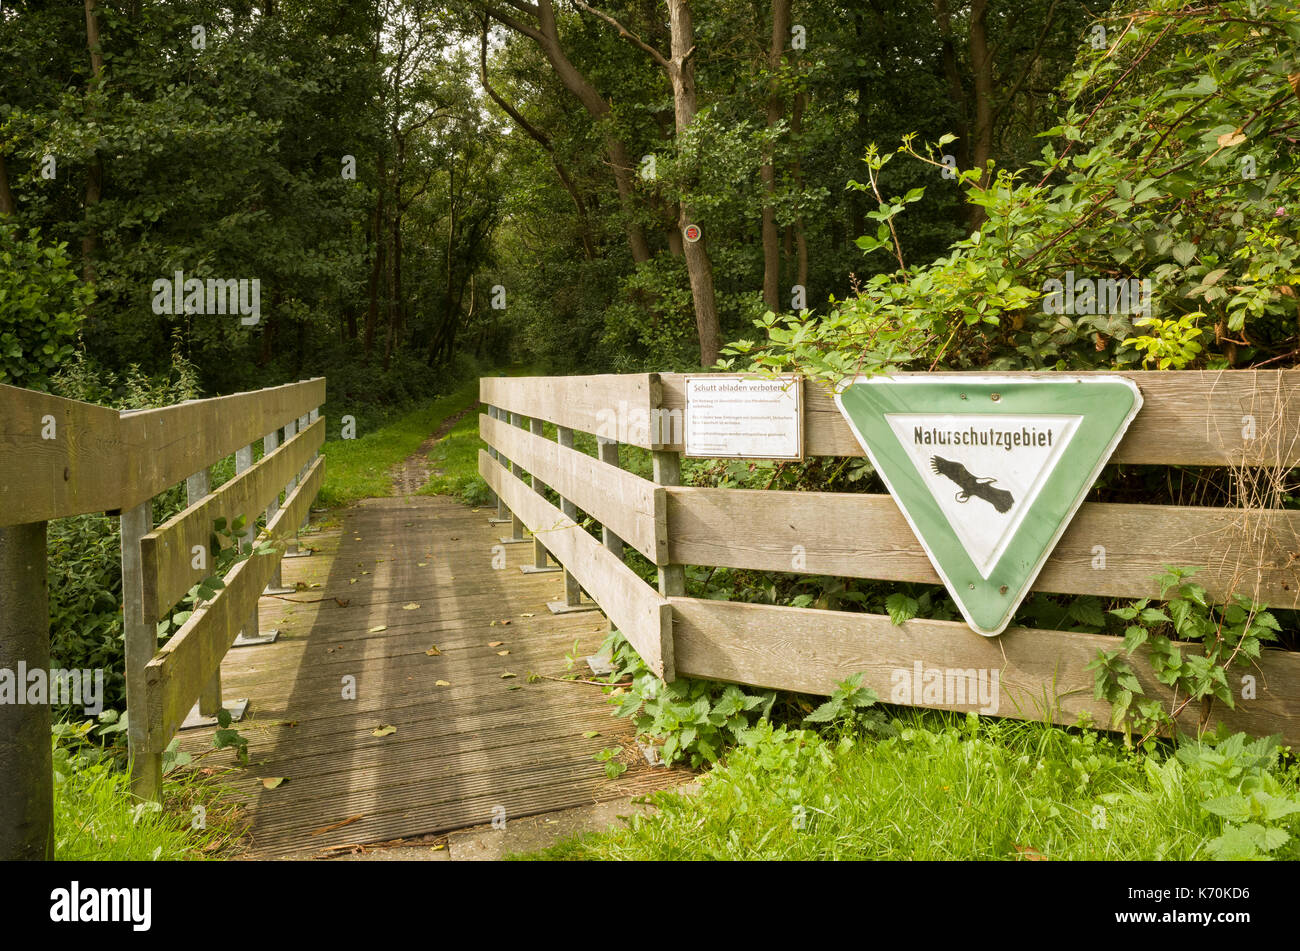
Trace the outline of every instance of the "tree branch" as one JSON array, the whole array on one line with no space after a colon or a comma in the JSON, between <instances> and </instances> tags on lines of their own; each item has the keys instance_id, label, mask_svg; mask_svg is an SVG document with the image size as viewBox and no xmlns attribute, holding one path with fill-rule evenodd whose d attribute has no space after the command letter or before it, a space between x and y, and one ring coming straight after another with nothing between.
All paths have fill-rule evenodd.
<instances>
[{"instance_id":1,"label":"tree branch","mask_svg":"<svg viewBox=\"0 0 1300 951\"><path fill-rule=\"evenodd\" d=\"M591 7L583 0L573 0L575 6L600 18L615 28L621 37L625 39L634 46L649 54L660 66L667 70L672 68L670 62L662 53L630 31L613 17Z\"/></svg>"},{"instance_id":2,"label":"tree branch","mask_svg":"<svg viewBox=\"0 0 1300 951\"><path fill-rule=\"evenodd\" d=\"M545 44L548 40L539 30L520 22L512 17L493 8L485 5L484 9L487 14L511 30L529 37L540 44Z\"/></svg>"}]
</instances>

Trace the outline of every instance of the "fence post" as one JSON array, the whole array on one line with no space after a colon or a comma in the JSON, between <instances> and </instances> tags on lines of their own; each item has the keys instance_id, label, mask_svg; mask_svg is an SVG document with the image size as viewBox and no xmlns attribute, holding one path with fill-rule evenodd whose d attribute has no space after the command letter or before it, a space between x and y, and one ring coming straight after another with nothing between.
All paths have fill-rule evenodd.
<instances>
[{"instance_id":1,"label":"fence post","mask_svg":"<svg viewBox=\"0 0 1300 951\"><path fill-rule=\"evenodd\" d=\"M282 579L281 561L277 558L272 578L264 590L263 595L278 595L292 593L295 589L284 586ZM280 443L280 431L278 427L263 438L264 458L276 451ZM268 505L265 514L265 522L269 525L279 510L279 492L275 496Z\"/></svg>"},{"instance_id":2,"label":"fence post","mask_svg":"<svg viewBox=\"0 0 1300 951\"><path fill-rule=\"evenodd\" d=\"M256 603L231 647L255 646L272 643L278 638L279 631L275 629L269 631L264 634L260 633L259 609ZM253 443L237 450L235 469L237 475L248 470L253 465ZM256 546L258 533L255 513L248 513L252 515L239 542L250 547ZM218 694L218 709L220 709L220 695Z\"/></svg>"},{"instance_id":3,"label":"fence post","mask_svg":"<svg viewBox=\"0 0 1300 951\"><path fill-rule=\"evenodd\" d=\"M496 517L489 519L489 524L504 524L512 522L503 499L493 493L496 499L496 506L497 512ZM500 408L489 405L486 412L492 419L502 419ZM500 461L501 457L500 452L495 447L489 446L489 452L493 459Z\"/></svg>"},{"instance_id":4,"label":"fence post","mask_svg":"<svg viewBox=\"0 0 1300 951\"><path fill-rule=\"evenodd\" d=\"M537 573L552 572L560 570L558 564L553 566L548 563L548 551L539 536L534 532L534 564L521 566L521 571L525 573ZM529 418L529 431L539 436L544 436L544 424L542 420L537 418ZM533 477L533 489L544 496L548 488L541 480Z\"/></svg>"},{"instance_id":5,"label":"fence post","mask_svg":"<svg viewBox=\"0 0 1300 951\"><path fill-rule=\"evenodd\" d=\"M680 457L675 451L652 451L653 480L658 484L668 486L681 485L680 468ZM661 595L668 597L685 595L685 585L684 566L679 564L658 565L658 584Z\"/></svg>"},{"instance_id":6,"label":"fence post","mask_svg":"<svg viewBox=\"0 0 1300 951\"><path fill-rule=\"evenodd\" d=\"M221 673L219 667L200 694L198 704L200 715L207 717L216 716L221 708L222 701ZM186 479L186 505L192 505L210 493L210 476L208 468L204 467Z\"/></svg>"},{"instance_id":7,"label":"fence post","mask_svg":"<svg viewBox=\"0 0 1300 951\"><path fill-rule=\"evenodd\" d=\"M0 861L24 860L47 861L54 859L52 759L51 754L51 713L49 704L0 703L0 785ZM21 663L29 670L50 668L46 521L0 526L0 668L16 674ZM15 689L25 690L25 683L18 681Z\"/></svg>"},{"instance_id":8,"label":"fence post","mask_svg":"<svg viewBox=\"0 0 1300 951\"><path fill-rule=\"evenodd\" d=\"M147 689L144 676L145 668L157 651L157 626L144 617L143 592L143 571L140 540L152 530L152 497L122 513L120 517L126 683L128 722L128 744L131 757L131 789L138 798L161 801L161 754L147 751Z\"/></svg>"},{"instance_id":9,"label":"fence post","mask_svg":"<svg viewBox=\"0 0 1300 951\"><path fill-rule=\"evenodd\" d=\"M287 542L282 558L305 557L310 555L310 551L300 551L298 546L297 527L295 526L294 533ZM298 431L298 419L292 419L284 425L284 438L287 443ZM286 500L298 484L301 472L292 476L285 488L285 494Z\"/></svg>"},{"instance_id":10,"label":"fence post","mask_svg":"<svg viewBox=\"0 0 1300 951\"><path fill-rule=\"evenodd\" d=\"M566 568L564 572L565 590L565 601L548 602L548 609L554 614L598 610L598 606L593 603L582 603L581 588L576 579ZM570 449L574 449L574 430L568 427L557 426L557 441L559 445ZM563 515L576 522L578 513L577 504L561 496L560 505Z\"/></svg>"},{"instance_id":11,"label":"fence post","mask_svg":"<svg viewBox=\"0 0 1300 951\"><path fill-rule=\"evenodd\" d=\"M499 537L500 544L514 544L525 543L529 540L524 535L525 526L520 518L515 513L510 513L512 525L512 535ZM508 416L508 424L517 427L521 425L521 414L510 412ZM510 461L510 470L517 476L524 475L524 469L518 462Z\"/></svg>"},{"instance_id":12,"label":"fence post","mask_svg":"<svg viewBox=\"0 0 1300 951\"><path fill-rule=\"evenodd\" d=\"M619 445L617 441L598 437L598 457L602 462L619 467ZM617 535L606 526L602 526L602 537L605 547L607 548L621 559L624 553L624 543Z\"/></svg>"}]
</instances>

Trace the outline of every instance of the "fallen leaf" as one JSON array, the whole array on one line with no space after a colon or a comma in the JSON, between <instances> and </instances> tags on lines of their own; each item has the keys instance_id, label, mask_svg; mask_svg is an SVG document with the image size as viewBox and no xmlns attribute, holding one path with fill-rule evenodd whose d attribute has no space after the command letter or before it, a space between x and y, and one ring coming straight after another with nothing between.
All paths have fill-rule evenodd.
<instances>
[{"instance_id":1,"label":"fallen leaf","mask_svg":"<svg viewBox=\"0 0 1300 951\"><path fill-rule=\"evenodd\" d=\"M506 619L499 622L504 626L509 625L511 624L511 620L507 619Z\"/></svg>"},{"instance_id":2,"label":"fallen leaf","mask_svg":"<svg viewBox=\"0 0 1300 951\"><path fill-rule=\"evenodd\" d=\"M357 583L358 578L351 578L349 582L350 584L354 584Z\"/></svg>"},{"instance_id":3,"label":"fallen leaf","mask_svg":"<svg viewBox=\"0 0 1300 951\"><path fill-rule=\"evenodd\" d=\"M262 779L262 784L264 788L269 790L277 788L286 781L286 777L267 777Z\"/></svg>"},{"instance_id":4,"label":"fallen leaf","mask_svg":"<svg viewBox=\"0 0 1300 951\"><path fill-rule=\"evenodd\" d=\"M518 690L522 689L520 685L507 685L507 690Z\"/></svg>"},{"instance_id":5,"label":"fallen leaf","mask_svg":"<svg viewBox=\"0 0 1300 951\"><path fill-rule=\"evenodd\" d=\"M502 674L500 679L507 679L514 678L517 676L511 672L506 672Z\"/></svg>"},{"instance_id":6,"label":"fallen leaf","mask_svg":"<svg viewBox=\"0 0 1300 951\"><path fill-rule=\"evenodd\" d=\"M494 642L489 642L488 647L494 648L502 646L506 642L498 641L492 641Z\"/></svg>"},{"instance_id":7,"label":"fallen leaf","mask_svg":"<svg viewBox=\"0 0 1300 951\"><path fill-rule=\"evenodd\" d=\"M368 571L363 571L361 574L364 576L370 574L370 572Z\"/></svg>"},{"instance_id":8,"label":"fallen leaf","mask_svg":"<svg viewBox=\"0 0 1300 951\"><path fill-rule=\"evenodd\" d=\"M1046 857L1033 847L1016 845L1014 850L1019 853L1021 858L1031 861L1047 861Z\"/></svg>"},{"instance_id":9,"label":"fallen leaf","mask_svg":"<svg viewBox=\"0 0 1300 951\"><path fill-rule=\"evenodd\" d=\"M424 653L429 656L440 656L442 652L436 646L433 646Z\"/></svg>"},{"instance_id":10,"label":"fallen leaf","mask_svg":"<svg viewBox=\"0 0 1300 951\"><path fill-rule=\"evenodd\" d=\"M588 739L596 737L600 735L599 731L586 731L582 733L583 738Z\"/></svg>"},{"instance_id":11,"label":"fallen leaf","mask_svg":"<svg viewBox=\"0 0 1300 951\"><path fill-rule=\"evenodd\" d=\"M435 683L436 686L451 686L450 682L443 680L436 680Z\"/></svg>"},{"instance_id":12,"label":"fallen leaf","mask_svg":"<svg viewBox=\"0 0 1300 951\"><path fill-rule=\"evenodd\" d=\"M309 586L314 589L316 588L320 588L323 586L319 583L313 583Z\"/></svg>"},{"instance_id":13,"label":"fallen leaf","mask_svg":"<svg viewBox=\"0 0 1300 951\"><path fill-rule=\"evenodd\" d=\"M497 656L505 656L510 654L510 652L507 648L506 650L501 650L496 652Z\"/></svg>"},{"instance_id":14,"label":"fallen leaf","mask_svg":"<svg viewBox=\"0 0 1300 951\"><path fill-rule=\"evenodd\" d=\"M533 613L527 613L519 615L522 618L531 618L535 616L535 614Z\"/></svg>"},{"instance_id":15,"label":"fallen leaf","mask_svg":"<svg viewBox=\"0 0 1300 951\"><path fill-rule=\"evenodd\" d=\"M1229 148L1240 144L1245 141L1246 137L1239 128L1233 132L1220 135L1217 139L1218 145L1223 148Z\"/></svg>"},{"instance_id":16,"label":"fallen leaf","mask_svg":"<svg viewBox=\"0 0 1300 951\"><path fill-rule=\"evenodd\" d=\"M397 731L396 727L391 725L381 725L380 727L372 731L372 735L378 737L384 737L396 733Z\"/></svg>"},{"instance_id":17,"label":"fallen leaf","mask_svg":"<svg viewBox=\"0 0 1300 951\"><path fill-rule=\"evenodd\" d=\"M418 609L421 605L415 602L411 602L404 605L403 608L405 610L411 610Z\"/></svg>"},{"instance_id":18,"label":"fallen leaf","mask_svg":"<svg viewBox=\"0 0 1300 951\"><path fill-rule=\"evenodd\" d=\"M381 632L387 629L385 625L380 625L370 628L368 633L376 633Z\"/></svg>"},{"instance_id":19,"label":"fallen leaf","mask_svg":"<svg viewBox=\"0 0 1300 951\"><path fill-rule=\"evenodd\" d=\"M423 567L427 566L427 563L423 562L419 563L417 563L417 567Z\"/></svg>"},{"instance_id":20,"label":"fallen leaf","mask_svg":"<svg viewBox=\"0 0 1300 951\"><path fill-rule=\"evenodd\" d=\"M336 597L334 599L339 607L346 607L350 605L350 599L340 599Z\"/></svg>"}]
</instances>

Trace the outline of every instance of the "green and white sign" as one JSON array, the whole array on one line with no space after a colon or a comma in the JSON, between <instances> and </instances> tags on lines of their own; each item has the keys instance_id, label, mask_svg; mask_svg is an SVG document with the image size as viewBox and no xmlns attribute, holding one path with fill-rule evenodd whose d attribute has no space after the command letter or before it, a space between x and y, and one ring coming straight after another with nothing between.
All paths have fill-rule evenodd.
<instances>
[{"instance_id":1,"label":"green and white sign","mask_svg":"<svg viewBox=\"0 0 1300 951\"><path fill-rule=\"evenodd\" d=\"M908 521L970 627L984 636L996 636L1005 628L1143 402L1135 383L1119 376L1033 378L960 374L930 374L913 376L856 378L841 385L836 403Z\"/></svg>"}]
</instances>

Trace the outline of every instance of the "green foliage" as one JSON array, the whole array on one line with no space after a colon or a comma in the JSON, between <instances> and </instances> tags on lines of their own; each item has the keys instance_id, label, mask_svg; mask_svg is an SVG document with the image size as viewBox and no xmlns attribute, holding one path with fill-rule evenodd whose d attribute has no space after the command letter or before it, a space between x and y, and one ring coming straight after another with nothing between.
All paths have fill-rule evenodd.
<instances>
[{"instance_id":1,"label":"green foliage","mask_svg":"<svg viewBox=\"0 0 1300 951\"><path fill-rule=\"evenodd\" d=\"M38 389L46 389L51 375L72 356L85 311L93 299L93 289L80 283L64 241L52 244L43 241L39 228L31 228L25 235L11 219L0 217L0 383Z\"/></svg>"},{"instance_id":2,"label":"green foliage","mask_svg":"<svg viewBox=\"0 0 1300 951\"><path fill-rule=\"evenodd\" d=\"M663 741L658 753L664 762L670 764L680 759L695 767L716 761L726 747L738 741L758 718L768 715L775 699L775 692L751 693L735 685L683 678L665 684L649 669L622 635L614 630L602 646L601 653L610 657L614 670L608 680L612 684L630 677L630 685L611 690L610 702L616 705L616 715L631 718L639 732Z\"/></svg>"},{"instance_id":3,"label":"green foliage","mask_svg":"<svg viewBox=\"0 0 1300 951\"><path fill-rule=\"evenodd\" d=\"M564 859L679 860L719 859L818 860L1181 860L1247 856L1246 837L1260 854L1280 859L1300 858L1296 829L1300 771L1267 741L1250 741L1242 735L1169 749L1167 743L1139 752L1103 733L970 715L906 711L892 722L889 734L826 736L760 721L721 762L701 777L699 791L685 796L667 790L649 797L657 812L630 818L624 827L560 844L534 857Z\"/></svg>"},{"instance_id":4,"label":"green foliage","mask_svg":"<svg viewBox=\"0 0 1300 951\"><path fill-rule=\"evenodd\" d=\"M1171 728L1176 718L1189 703L1218 699L1232 709L1235 703L1227 672L1234 667L1248 667L1259 659L1263 643L1276 639L1281 627L1276 619L1265 607L1238 593L1227 605L1212 605L1203 588L1187 580L1198 569L1166 567L1166 572L1158 578L1161 605L1145 599L1111 610L1110 614L1127 623L1122 646L1110 651L1101 650L1087 668L1094 672L1094 696L1112 703L1112 724L1124 727L1127 739L1134 727L1147 732L1143 739ZM1157 681L1172 688L1175 699L1167 711L1158 699L1147 697L1130 663L1136 651L1144 645Z\"/></svg>"},{"instance_id":5,"label":"green foliage","mask_svg":"<svg viewBox=\"0 0 1300 951\"><path fill-rule=\"evenodd\" d=\"M1202 809L1223 819L1222 833L1207 843L1207 852L1215 859L1233 861L1281 857L1279 850L1294 840L1295 831L1300 831L1300 793L1294 781L1295 768L1292 764L1290 783L1282 778L1282 750L1276 736L1253 739L1239 733L1210 736L1180 745L1176 760L1169 760L1159 772L1160 782L1192 784L1203 798ZM1154 773L1159 769L1148 761L1147 770Z\"/></svg>"},{"instance_id":6,"label":"green foliage","mask_svg":"<svg viewBox=\"0 0 1300 951\"><path fill-rule=\"evenodd\" d=\"M877 702L878 697L872 689L861 686L863 676L860 672L839 683L828 699L804 718L804 724L833 725L845 731L863 727L882 728L884 721L880 715L868 716L866 711Z\"/></svg>"},{"instance_id":7,"label":"green foliage","mask_svg":"<svg viewBox=\"0 0 1300 951\"><path fill-rule=\"evenodd\" d=\"M1163 320L1157 317L1142 318L1134 321L1134 326L1149 327L1150 333L1128 338L1123 344L1144 352L1143 369L1180 370L1189 366L1204 348L1196 340L1205 332L1195 322L1205 315L1198 311L1190 314L1185 314L1174 320Z\"/></svg>"}]
</instances>

